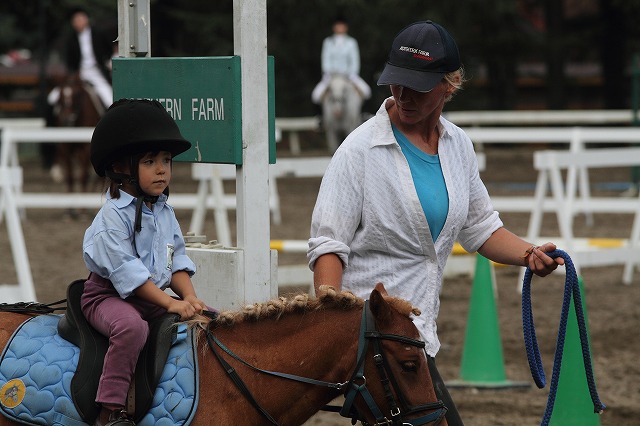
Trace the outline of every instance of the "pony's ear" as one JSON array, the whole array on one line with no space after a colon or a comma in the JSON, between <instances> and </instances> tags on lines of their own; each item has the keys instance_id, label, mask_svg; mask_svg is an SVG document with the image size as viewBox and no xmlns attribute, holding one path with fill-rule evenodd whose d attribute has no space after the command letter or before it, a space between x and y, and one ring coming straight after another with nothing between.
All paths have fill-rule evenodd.
<instances>
[{"instance_id":1,"label":"pony's ear","mask_svg":"<svg viewBox=\"0 0 640 426\"><path fill-rule=\"evenodd\" d=\"M369 303L371 311L375 317L379 320L384 322L391 313L391 308L384 298L387 293L384 287L381 283L378 283L375 288L371 293Z\"/></svg>"},{"instance_id":2,"label":"pony's ear","mask_svg":"<svg viewBox=\"0 0 640 426\"><path fill-rule=\"evenodd\" d=\"M375 287L375 291L376 290L382 294L383 296L387 296L388 294L383 284L384 283L378 282Z\"/></svg>"}]
</instances>

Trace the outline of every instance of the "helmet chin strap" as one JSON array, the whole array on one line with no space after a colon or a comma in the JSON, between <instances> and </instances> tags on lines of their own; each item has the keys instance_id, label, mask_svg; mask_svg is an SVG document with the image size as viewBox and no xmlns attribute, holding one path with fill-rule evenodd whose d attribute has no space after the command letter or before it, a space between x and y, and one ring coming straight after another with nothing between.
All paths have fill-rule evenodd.
<instances>
[{"instance_id":1,"label":"helmet chin strap","mask_svg":"<svg viewBox=\"0 0 640 426\"><path fill-rule=\"evenodd\" d=\"M136 238L136 234L140 232L142 228L141 224L142 214L142 207L143 203L148 202L155 205L160 196L152 196L143 191L139 184L139 180L130 175L109 170L104 174L113 181L121 183L126 182L134 186L137 192L136 201L136 205L134 226L133 243L134 249L138 258L140 257L137 250ZM168 188L167 187L164 192L168 196Z\"/></svg>"}]
</instances>

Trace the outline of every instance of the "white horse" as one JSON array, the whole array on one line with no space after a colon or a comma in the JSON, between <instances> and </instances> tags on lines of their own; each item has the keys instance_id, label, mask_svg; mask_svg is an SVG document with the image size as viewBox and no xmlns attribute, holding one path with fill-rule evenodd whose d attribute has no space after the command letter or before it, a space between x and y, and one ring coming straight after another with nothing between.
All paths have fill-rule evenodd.
<instances>
[{"instance_id":1,"label":"white horse","mask_svg":"<svg viewBox=\"0 0 640 426\"><path fill-rule=\"evenodd\" d=\"M363 97L349 78L345 76L336 74L332 76L322 100L323 118L323 124L326 135L328 147L333 154L339 145L338 139L342 140L361 123L361 109L363 101Z\"/></svg>"}]
</instances>

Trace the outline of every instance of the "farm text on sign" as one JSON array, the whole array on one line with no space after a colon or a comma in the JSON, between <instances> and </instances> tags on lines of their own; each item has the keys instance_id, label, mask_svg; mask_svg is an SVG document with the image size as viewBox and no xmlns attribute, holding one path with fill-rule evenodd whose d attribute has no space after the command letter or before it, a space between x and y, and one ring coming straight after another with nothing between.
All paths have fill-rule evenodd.
<instances>
[{"instance_id":1,"label":"farm text on sign","mask_svg":"<svg viewBox=\"0 0 640 426\"><path fill-rule=\"evenodd\" d=\"M242 164L242 135L240 58L236 56L223 57L155 58L113 58L113 83L114 99L127 98L142 98L158 100L177 123L184 137L192 143L192 148L175 159L179 161ZM269 163L275 163L275 111L273 69L273 57L268 59L269 77Z\"/></svg>"},{"instance_id":2,"label":"farm text on sign","mask_svg":"<svg viewBox=\"0 0 640 426\"><path fill-rule=\"evenodd\" d=\"M190 108L191 120L224 120L224 98L192 98L190 101ZM160 98L155 99L162 104L175 121L182 120L183 114L183 106L182 99L168 98Z\"/></svg>"}]
</instances>

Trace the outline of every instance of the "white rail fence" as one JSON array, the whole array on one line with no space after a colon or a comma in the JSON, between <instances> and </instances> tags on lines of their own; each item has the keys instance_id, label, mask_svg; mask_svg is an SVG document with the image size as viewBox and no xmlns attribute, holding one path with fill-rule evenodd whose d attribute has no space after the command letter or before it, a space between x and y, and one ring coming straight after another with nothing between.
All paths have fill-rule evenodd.
<instances>
[{"instance_id":1,"label":"white rail fence","mask_svg":"<svg viewBox=\"0 0 640 426\"><path fill-rule=\"evenodd\" d=\"M624 264L623 280L624 284L631 284L634 267L640 264L640 197L627 198L615 197L593 197L587 192L577 197L576 183L569 174L565 183L561 171L579 168L584 171L593 168L604 168L627 167L640 165L640 148L598 148L576 152L547 150L534 153L534 167L539 171L529 225L528 238L532 241L540 240L540 234L543 212L546 207L556 213L561 239L568 253L574 253L573 259L579 272L579 267ZM593 247L579 247L573 235L573 217L580 212L585 213L625 213L635 215L628 240L616 247L597 250ZM588 183L583 186L588 189ZM550 199L546 196L550 192Z\"/></svg>"},{"instance_id":2,"label":"white rail fence","mask_svg":"<svg viewBox=\"0 0 640 426\"><path fill-rule=\"evenodd\" d=\"M638 257L633 250L637 250L638 217L640 205L636 200L615 198L601 199L591 197L589 190L588 168L597 167L619 167L640 165L640 154L634 150L626 152L618 151L606 152L585 147L591 143L640 143L640 129L613 127L567 127L503 128L474 127L465 129L475 143L536 143L568 145L570 155L557 159L552 155L561 153L553 151L536 158L535 165L539 172L536 194L531 197L493 197L496 210L507 212L528 212L532 214L527 238L534 240L540 237L538 219L542 212L555 212L561 224L561 237L570 248L574 239L571 231L573 216L579 212L611 211L635 214L634 230L627 243L633 249L617 260L609 261L625 264L624 282L630 282L633 268L633 256ZM19 300L36 300L21 225L20 210L38 208L99 207L103 201L100 194L30 193L23 192L22 177L17 148L21 144L48 142L90 142L92 128L40 128L36 122L35 126L5 127L2 132L0 155L0 221L6 220L15 265L21 290ZM225 245L231 245L226 219L228 210L235 209L235 194L225 194L222 185L223 179L235 179L235 166L206 165L198 164L192 168L192 176L199 182L196 194L172 194L172 203L176 208L194 210L190 230L197 233L201 230L204 217L210 208L214 212L218 239ZM271 201L270 206L274 221L281 221L277 191L277 178L283 176L321 176L329 161L329 157L280 159L271 168ZM578 264L592 264L604 261L600 249L596 260L591 249L578 257ZM564 182L558 181L561 169L567 170L566 191L560 195L558 188L566 186ZM14 291L16 286L0 286L0 299L5 300L3 290ZM555 192L548 196L544 191L550 181ZM612 159L624 154L624 163ZM480 154L479 159L482 167L485 158ZM589 157L577 156L585 152Z\"/></svg>"},{"instance_id":3,"label":"white rail fence","mask_svg":"<svg viewBox=\"0 0 640 426\"><path fill-rule=\"evenodd\" d=\"M631 110L549 110L545 111L533 110L505 111L457 111L447 112L443 114L447 119L459 126L464 127L491 126L552 126L556 125L563 126L601 126L630 125L633 121L635 113ZM320 119L317 115L308 117L292 117L276 118L276 127L279 140L284 132L289 135L289 148L291 153L295 155L301 155L300 132L311 131L320 131Z\"/></svg>"},{"instance_id":4,"label":"white rail fence","mask_svg":"<svg viewBox=\"0 0 640 426\"><path fill-rule=\"evenodd\" d=\"M522 110L506 111L502 110L488 111L454 111L443 113L447 119L459 126L485 126L489 125L498 126L551 126L555 125L568 126L582 125L597 126L628 125L632 123L634 116L634 111L627 109L617 110Z\"/></svg>"}]
</instances>

